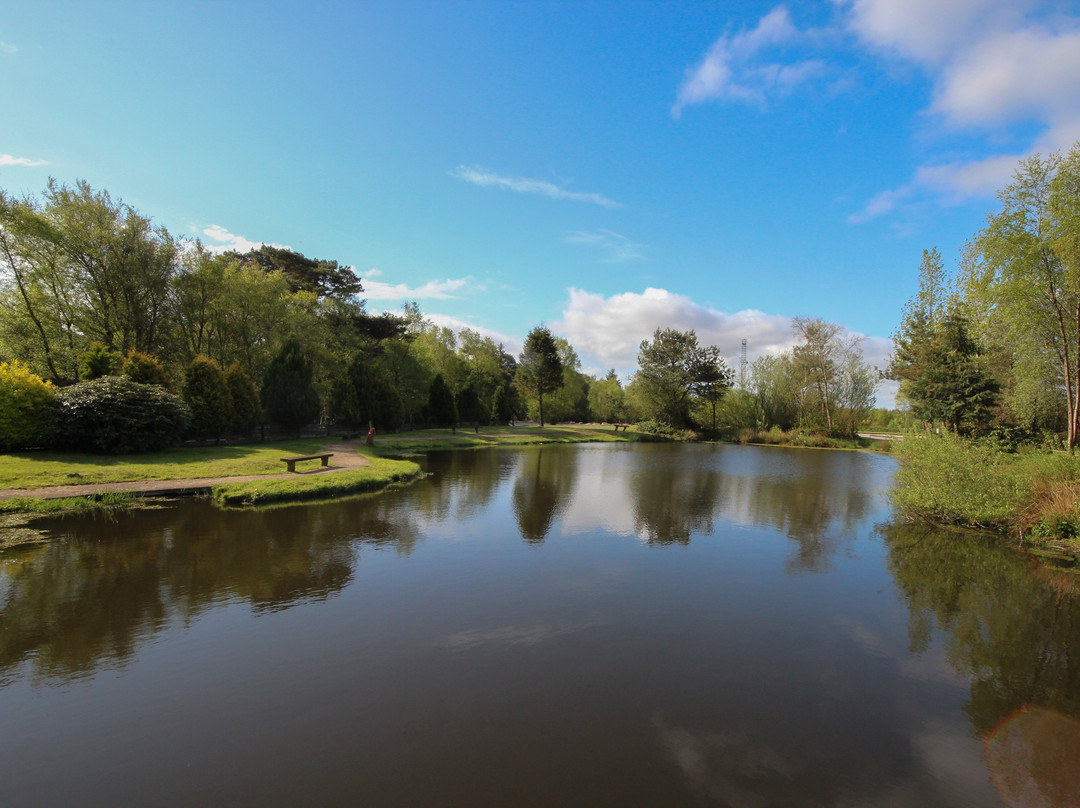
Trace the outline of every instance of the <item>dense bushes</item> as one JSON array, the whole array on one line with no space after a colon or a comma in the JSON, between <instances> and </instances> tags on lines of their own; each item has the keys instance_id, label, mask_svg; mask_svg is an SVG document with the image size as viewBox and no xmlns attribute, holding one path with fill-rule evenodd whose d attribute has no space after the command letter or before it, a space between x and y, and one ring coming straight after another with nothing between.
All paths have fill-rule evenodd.
<instances>
[{"instance_id":1,"label":"dense bushes","mask_svg":"<svg viewBox=\"0 0 1080 808\"><path fill-rule=\"evenodd\" d=\"M188 433L197 438L212 438L218 441L230 426L233 419L232 399L225 375L218 364L208 357L197 355L186 368L183 390L183 397L191 410L191 419Z\"/></svg>"},{"instance_id":2,"label":"dense bushes","mask_svg":"<svg viewBox=\"0 0 1080 808\"><path fill-rule=\"evenodd\" d=\"M154 451L177 442L190 422L190 410L183 401L158 386L138 384L124 377L106 376L98 379L77 384L58 391L45 432L46 443L58 449L117 454Z\"/></svg>"},{"instance_id":3,"label":"dense bushes","mask_svg":"<svg viewBox=\"0 0 1080 808\"><path fill-rule=\"evenodd\" d=\"M55 389L50 383L43 380L15 359L10 363L0 363L0 450L10 450L30 447L37 442L42 425L43 414L56 395Z\"/></svg>"},{"instance_id":4,"label":"dense bushes","mask_svg":"<svg viewBox=\"0 0 1080 808\"><path fill-rule=\"evenodd\" d=\"M1042 480L1041 488L1068 480L1076 463L1064 455L1038 454L1018 455L1002 451L990 440L967 440L947 431L940 435L911 436L893 445L893 451L900 461L891 495L898 514L908 520L931 524L991 529L1024 528L1026 514L1035 506L1037 488L1036 479Z\"/></svg>"},{"instance_id":5,"label":"dense bushes","mask_svg":"<svg viewBox=\"0 0 1080 808\"><path fill-rule=\"evenodd\" d=\"M160 361L152 355L132 349L128 353L121 366L121 374L135 382L142 384L155 384L167 389L171 386L168 374Z\"/></svg>"}]
</instances>

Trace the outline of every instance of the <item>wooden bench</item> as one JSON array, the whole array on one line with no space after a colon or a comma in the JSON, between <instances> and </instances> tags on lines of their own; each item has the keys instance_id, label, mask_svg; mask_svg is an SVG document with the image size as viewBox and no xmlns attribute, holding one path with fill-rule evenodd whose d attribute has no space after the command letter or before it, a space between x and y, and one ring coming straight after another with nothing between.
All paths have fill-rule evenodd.
<instances>
[{"instance_id":1,"label":"wooden bench","mask_svg":"<svg viewBox=\"0 0 1080 808\"><path fill-rule=\"evenodd\" d=\"M625 432L627 431L630 424L626 423L616 423L612 426L614 426L614 431L617 432L621 429Z\"/></svg>"},{"instance_id":2,"label":"wooden bench","mask_svg":"<svg viewBox=\"0 0 1080 808\"><path fill-rule=\"evenodd\" d=\"M333 456L333 453L324 453L322 454L315 454L304 456L300 456L285 458L281 458L281 461L286 463L288 472L295 473L295 464L300 461L317 459L321 459L321 465L324 467L328 466L328 459Z\"/></svg>"}]
</instances>

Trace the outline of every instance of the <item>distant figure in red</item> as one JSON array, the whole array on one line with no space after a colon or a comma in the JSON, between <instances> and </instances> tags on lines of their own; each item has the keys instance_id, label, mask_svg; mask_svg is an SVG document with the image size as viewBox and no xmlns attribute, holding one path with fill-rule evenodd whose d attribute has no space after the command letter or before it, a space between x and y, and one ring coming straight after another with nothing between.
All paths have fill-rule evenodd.
<instances>
[{"instance_id":1,"label":"distant figure in red","mask_svg":"<svg viewBox=\"0 0 1080 808\"><path fill-rule=\"evenodd\" d=\"M375 427L370 427L366 437L365 444L372 447L375 434Z\"/></svg>"}]
</instances>

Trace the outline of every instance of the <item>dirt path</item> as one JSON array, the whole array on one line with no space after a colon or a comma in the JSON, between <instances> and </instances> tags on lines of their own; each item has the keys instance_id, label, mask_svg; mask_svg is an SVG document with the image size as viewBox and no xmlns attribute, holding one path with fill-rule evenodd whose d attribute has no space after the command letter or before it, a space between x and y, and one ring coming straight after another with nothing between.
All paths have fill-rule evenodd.
<instances>
[{"instance_id":1,"label":"dirt path","mask_svg":"<svg viewBox=\"0 0 1080 808\"><path fill-rule=\"evenodd\" d=\"M92 495L111 492L127 492L165 494L184 491L209 490L214 484L229 482L246 482L268 479L282 479L333 472L345 469L361 468L370 465L370 461L355 450L363 443L356 439L321 446L321 452L333 452L332 465L325 467L316 465L294 473L285 472L255 475L157 480L139 480L122 482L63 485L17 489L0 489L0 500L22 497L45 499Z\"/></svg>"}]
</instances>

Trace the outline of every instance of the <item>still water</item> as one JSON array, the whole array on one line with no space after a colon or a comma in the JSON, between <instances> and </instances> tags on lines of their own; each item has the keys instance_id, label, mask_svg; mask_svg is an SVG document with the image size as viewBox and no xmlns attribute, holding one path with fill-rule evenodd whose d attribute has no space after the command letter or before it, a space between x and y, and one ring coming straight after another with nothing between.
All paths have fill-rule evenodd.
<instances>
[{"instance_id":1,"label":"still water","mask_svg":"<svg viewBox=\"0 0 1080 808\"><path fill-rule=\"evenodd\" d=\"M200 500L107 520L71 519L46 523L52 542L0 550L0 803L6 806L341 805L386 806L1072 806L1080 789L1080 599L1076 575L1045 569L1002 543L892 525L884 496L894 468L891 458L861 453L708 445L588 445L431 454L425 462L432 476L401 490L328 504L223 512Z\"/></svg>"}]
</instances>

